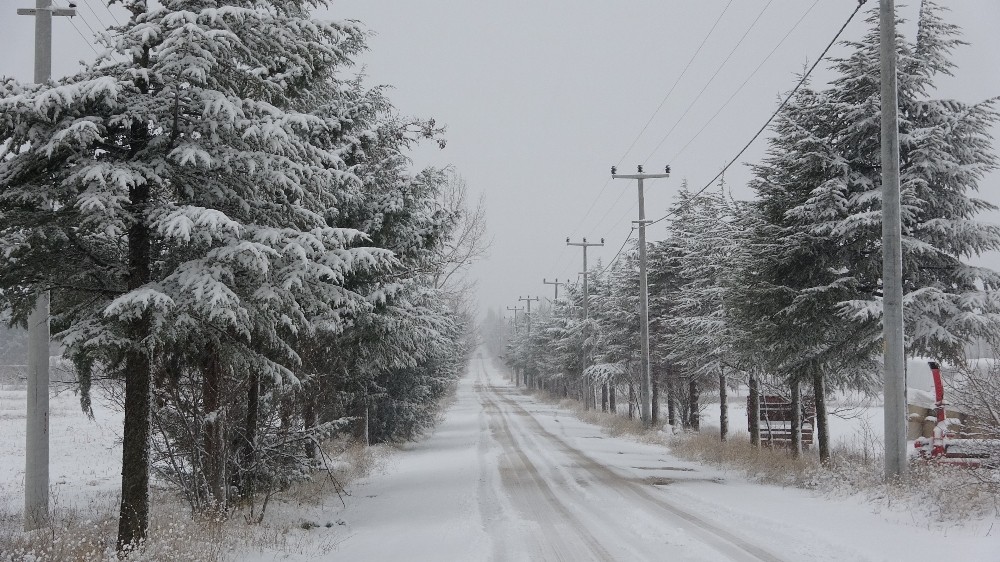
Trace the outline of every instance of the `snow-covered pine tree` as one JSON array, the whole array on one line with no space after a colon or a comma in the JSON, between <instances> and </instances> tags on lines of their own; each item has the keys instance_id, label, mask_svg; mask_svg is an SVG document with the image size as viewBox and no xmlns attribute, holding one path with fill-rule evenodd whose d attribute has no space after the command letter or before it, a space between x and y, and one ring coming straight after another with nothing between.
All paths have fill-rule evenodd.
<instances>
[{"instance_id":1,"label":"snow-covered pine tree","mask_svg":"<svg viewBox=\"0 0 1000 562\"><path fill-rule=\"evenodd\" d=\"M865 368L872 355L871 341L863 339L866 333L838 315L842 303L858 295L857 283L843 263L844 247L839 239L813 232L809 221L790 211L815 199L815 191L828 182L829 126L828 104L825 96L805 85L789 102L775 120L767 154L763 162L753 167L754 176L751 185L759 197L752 205L757 218L749 235L749 256L733 299L734 318L742 333L743 348L756 350L766 372L779 375L789 382L793 401L797 401L799 383L812 383L816 389L820 453L824 461L829 455L823 403L825 378L834 374L853 373ZM801 444L794 438L797 452Z\"/></svg>"},{"instance_id":2,"label":"snow-covered pine tree","mask_svg":"<svg viewBox=\"0 0 1000 562\"><path fill-rule=\"evenodd\" d=\"M726 306L734 280L732 274L735 270L733 259L736 254L733 244L739 240L734 225L734 217L724 193L724 184L720 184L720 189L694 194L682 189L674 206L675 216L671 223L671 236L676 242L678 257L673 263L675 269L674 274L681 283L675 295L676 303L672 311L674 327L666 341L670 349L670 358L692 377L706 381L718 380L720 397L720 438L726 440L728 429L727 388L727 356L731 354L730 327L727 321Z\"/></svg>"},{"instance_id":3,"label":"snow-covered pine tree","mask_svg":"<svg viewBox=\"0 0 1000 562\"><path fill-rule=\"evenodd\" d=\"M676 328L674 313L681 281L678 277L679 268L678 263L680 252L677 239L669 234L665 239L651 243L647 254L648 264L650 359L651 367L662 383L667 405L667 423L672 427L679 424L685 427L689 427L690 417L681 415L682 406L688 403L688 399L680 395L680 371L670 358L672 348L670 341ZM682 184L681 190L686 190L687 184L685 180Z\"/></svg>"},{"instance_id":4,"label":"snow-covered pine tree","mask_svg":"<svg viewBox=\"0 0 1000 562\"><path fill-rule=\"evenodd\" d=\"M104 58L76 76L41 86L23 86L7 80L0 89L0 211L3 217L0 250L10 265L0 280L6 306L23 320L35 291L53 289L55 324L63 329L60 337L80 366L97 364L124 377L126 410L119 548L126 549L144 538L148 524L149 431L151 371L164 367L165 351L181 349L180 343L204 336L183 354L191 362L212 357L213 342L233 340L247 344L265 323L292 334L318 316L333 324L371 304L342 286L348 275L389 265L389 253L357 247L365 239L359 231L333 227L341 204L357 195L360 183L344 164L344 153L364 131L350 131L352 109L332 106L307 113L294 110L295 101L323 81L362 47L362 34L354 24L319 23L309 18L310 1L238 2L164 0L156 6L126 0L133 17L108 39L111 48L130 60L120 64ZM275 377L292 374L276 361L266 361ZM224 412L205 412L208 423ZM279 345L274 354L291 351Z\"/></svg>"},{"instance_id":5,"label":"snow-covered pine tree","mask_svg":"<svg viewBox=\"0 0 1000 562\"><path fill-rule=\"evenodd\" d=\"M905 330L907 353L962 362L966 345L996 329L1000 315L1000 278L995 271L969 265L968 258L1000 247L1000 228L977 219L979 213L997 208L975 195L985 174L998 166L988 129L998 120L994 99L973 103L934 97L935 80L952 74L951 52L962 44L960 28L944 20L946 9L930 0L922 0L915 43L898 37L899 69L900 156ZM876 12L868 19L872 29L861 41L846 44L854 51L849 57L833 60L838 76L828 94L834 130L826 145L837 148L826 161L831 177L808 203L792 212L813 223L812 231L819 235L838 237L848 249L847 264L865 292L860 298L845 303L845 313L856 319L881 319L881 191L879 151L879 37ZM836 200L835 206L818 204L823 199Z\"/></svg>"},{"instance_id":6,"label":"snow-covered pine tree","mask_svg":"<svg viewBox=\"0 0 1000 562\"><path fill-rule=\"evenodd\" d=\"M640 382L640 337L638 251L635 243L631 243L623 251L617 261L598 275L592 276L590 286L592 292L590 316L593 321L593 341L591 345L593 360L586 372L588 379L597 384L626 385L631 389ZM630 413L635 405L630 404Z\"/></svg>"}]
</instances>

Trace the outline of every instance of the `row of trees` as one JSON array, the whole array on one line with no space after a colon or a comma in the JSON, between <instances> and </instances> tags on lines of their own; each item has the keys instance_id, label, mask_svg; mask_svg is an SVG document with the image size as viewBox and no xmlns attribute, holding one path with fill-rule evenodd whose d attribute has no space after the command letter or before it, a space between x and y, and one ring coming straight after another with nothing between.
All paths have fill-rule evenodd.
<instances>
[{"instance_id":1,"label":"row of trees","mask_svg":"<svg viewBox=\"0 0 1000 562\"><path fill-rule=\"evenodd\" d=\"M485 250L482 208L469 209L462 180L444 169L412 173L405 152L422 139L444 144L434 120L402 119L379 88L367 88L350 67L364 47L364 33L357 24L320 22L309 16L315 1L123 0L132 17L101 38L109 52L81 73L48 84L26 85L7 78L0 85L0 310L23 325L39 291L52 291L52 328L79 372L84 408L89 409L90 384L99 376L121 386L125 413L119 549L132 548L144 538L148 524L150 469L178 485L195 508L221 511L304 477L323 462L322 440L352 430L363 442L408 440L433 423L436 402L459 374L471 349L470 310L461 270Z\"/></svg>"},{"instance_id":2,"label":"row of trees","mask_svg":"<svg viewBox=\"0 0 1000 562\"><path fill-rule=\"evenodd\" d=\"M881 327L881 228L879 56L878 8L867 18L871 29L861 41L845 43L851 54L831 61L836 77L824 90L804 85L776 117L766 157L752 167L753 202L727 198L724 185L694 194L684 185L670 211L671 235L648 246L651 358L655 394L665 385L669 421L697 429L700 389L717 381L722 403L722 438L726 436L725 396L728 385L743 382L751 389L751 407L762 383L781 387L796 406L804 389L811 391L816 403L819 455L825 461L830 455L825 399L834 388L876 392L880 385ZM1000 228L977 221L977 214L996 207L974 196L984 175L998 165L988 130L999 119L992 99L975 104L933 97L934 79L951 74L950 52L962 43L958 28L943 19L944 9L927 0L922 3L915 41L898 35L904 297L907 354L962 363L968 343L995 334L1000 320L1000 274L968 263L971 257L1000 248ZM566 298L530 318L531 331L520 329L510 336L508 360L531 380L568 392L572 385L591 398L595 385L602 387L602 402L614 402L617 383L632 389L639 379L638 274L634 247L610 265L589 271L591 292L590 319L582 320L580 286L569 287Z\"/></svg>"}]
</instances>

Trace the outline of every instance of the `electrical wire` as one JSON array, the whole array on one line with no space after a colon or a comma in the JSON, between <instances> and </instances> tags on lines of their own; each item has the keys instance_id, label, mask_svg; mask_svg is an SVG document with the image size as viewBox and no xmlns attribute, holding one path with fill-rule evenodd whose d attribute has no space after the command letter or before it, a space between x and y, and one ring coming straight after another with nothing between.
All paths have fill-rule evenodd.
<instances>
[{"instance_id":1,"label":"electrical wire","mask_svg":"<svg viewBox=\"0 0 1000 562\"><path fill-rule=\"evenodd\" d=\"M96 12L92 7L87 0L83 0L82 4L87 7L88 10L93 16L100 26L106 29L110 26L105 24L103 20L98 16Z\"/></svg>"},{"instance_id":2,"label":"electrical wire","mask_svg":"<svg viewBox=\"0 0 1000 562\"><path fill-rule=\"evenodd\" d=\"M91 42L74 23L70 17L69 22L74 29L77 33L85 42L90 49L99 57L101 55Z\"/></svg>"},{"instance_id":3,"label":"electrical wire","mask_svg":"<svg viewBox=\"0 0 1000 562\"><path fill-rule=\"evenodd\" d=\"M769 0L755 18L736 44L717 68L713 74L687 107L682 114L655 147L643 161L649 161L652 157L666 141L677 127L688 114L695 104L700 100L702 95L712 83L731 58L739 48L773 2L773 0Z\"/></svg>"},{"instance_id":4,"label":"electrical wire","mask_svg":"<svg viewBox=\"0 0 1000 562\"><path fill-rule=\"evenodd\" d=\"M760 70L764 65L775 53L788 38L799 26L802 22L819 2L819 0L815 0L775 46L742 83L729 97L726 101L699 130L668 162L675 162L680 155L694 142L734 99Z\"/></svg>"},{"instance_id":5,"label":"electrical wire","mask_svg":"<svg viewBox=\"0 0 1000 562\"><path fill-rule=\"evenodd\" d=\"M707 190L720 177L731 167L763 132L780 112L813 71L823 59L843 33L847 26L851 23L867 0L858 0L858 5L823 51L818 58L765 123L736 156L714 177L693 195L694 198ZM619 258L637 228L633 225L628 235L616 254L598 274L603 274L613 266ZM646 226L651 226L660 222L680 211L679 207L671 211L662 217L651 222Z\"/></svg>"},{"instance_id":6,"label":"electrical wire","mask_svg":"<svg viewBox=\"0 0 1000 562\"><path fill-rule=\"evenodd\" d=\"M733 158L708 182L691 197L696 197L705 191L712 185L737 161L765 130L791 99L823 59L861 9L868 0L858 0L858 4L854 10L813 64L763 125ZM662 217L649 223L651 225L656 224L678 213L680 208L670 211Z\"/></svg>"},{"instance_id":7,"label":"electrical wire","mask_svg":"<svg viewBox=\"0 0 1000 562\"><path fill-rule=\"evenodd\" d=\"M114 13L110 9L109 5L105 1L101 0L97 0L100 5L102 5L118 26L122 25L122 23ZM86 2L87 0L83 0Z\"/></svg>"},{"instance_id":8,"label":"electrical wire","mask_svg":"<svg viewBox=\"0 0 1000 562\"><path fill-rule=\"evenodd\" d=\"M668 100L703 48L734 1L730 0L724 8L715 21L666 94L618 161L617 166L621 166L623 162ZM593 210L610 183L612 179L608 178L602 187L581 220L571 232L571 236L576 234Z\"/></svg>"},{"instance_id":9,"label":"electrical wire","mask_svg":"<svg viewBox=\"0 0 1000 562\"><path fill-rule=\"evenodd\" d=\"M636 230L633 226L626 238L623 242L622 245L613 257L608 263L597 275L603 275L606 271L610 269L620 256L629 241Z\"/></svg>"},{"instance_id":10,"label":"electrical wire","mask_svg":"<svg viewBox=\"0 0 1000 562\"><path fill-rule=\"evenodd\" d=\"M630 152L668 100L706 43L713 33L733 2L733 0L729 0L723 10L719 15L687 63L653 113L643 126L639 133L619 160L616 166L621 166L625 158Z\"/></svg>"}]
</instances>

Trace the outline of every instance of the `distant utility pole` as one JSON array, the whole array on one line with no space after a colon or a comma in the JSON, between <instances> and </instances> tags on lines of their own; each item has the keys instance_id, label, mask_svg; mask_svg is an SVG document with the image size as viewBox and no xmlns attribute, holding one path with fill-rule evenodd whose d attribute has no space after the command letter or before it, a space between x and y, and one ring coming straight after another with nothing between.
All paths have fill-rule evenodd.
<instances>
[{"instance_id":1,"label":"distant utility pole","mask_svg":"<svg viewBox=\"0 0 1000 562\"><path fill-rule=\"evenodd\" d=\"M648 289L647 285L645 229L647 222L645 218L643 183L645 179L666 178L670 176L670 167L666 166L664 173L643 173L643 166L639 164L636 174L617 174L617 168L613 166L611 170L613 179L636 179L638 187L639 220L634 222L638 224L639 234L640 282L641 320L641 366L642 376L640 390L641 405L640 414L642 421L648 428L651 424L651 381L648 328Z\"/></svg>"},{"instance_id":2,"label":"distant utility pole","mask_svg":"<svg viewBox=\"0 0 1000 562\"><path fill-rule=\"evenodd\" d=\"M582 247L583 253L583 288L584 298L583 303L584 315L584 319L589 319L589 297L588 284L587 261L587 247L595 247L604 246L604 240L602 237L600 243L588 243L586 238L582 238L582 242L571 242L567 236L566 243L569 246L577 246Z\"/></svg>"},{"instance_id":3,"label":"distant utility pole","mask_svg":"<svg viewBox=\"0 0 1000 562\"><path fill-rule=\"evenodd\" d=\"M566 242L568 246L577 246L582 247L583 253L583 269L582 273L583 279L583 306L584 320L589 319L589 297L588 280L587 251L588 247L598 247L604 245L604 238L600 239L600 243L588 243L586 238L582 238L582 242L571 242L568 236ZM592 390L589 384L586 384L588 394L585 397L584 401L585 409L589 409L591 400ZM584 357L582 363L583 369L586 370L586 353L584 350ZM583 338L586 339L586 333Z\"/></svg>"},{"instance_id":4,"label":"distant utility pole","mask_svg":"<svg viewBox=\"0 0 1000 562\"><path fill-rule=\"evenodd\" d=\"M885 475L887 479L904 478L907 471L906 432L906 385L903 334L903 308L899 159L897 81L897 58L895 38L895 17L894 0L880 0L881 70L881 138L882 190L883 288L884 385Z\"/></svg>"},{"instance_id":5,"label":"distant utility pole","mask_svg":"<svg viewBox=\"0 0 1000 562\"><path fill-rule=\"evenodd\" d=\"M535 298L530 297L519 297L518 301L526 302L526 335L530 338L531 330L531 303L534 301L539 301L540 297L533 297ZM527 364L522 377L526 387L530 387L531 383L529 379L529 370ZM526 363L527 361L527 355L526 357Z\"/></svg>"},{"instance_id":6,"label":"distant utility pole","mask_svg":"<svg viewBox=\"0 0 1000 562\"><path fill-rule=\"evenodd\" d=\"M526 302L527 330L527 334L530 335L531 325L531 304L534 300L536 302L541 299L538 297L532 297L519 297L518 300L520 302Z\"/></svg>"},{"instance_id":7,"label":"distant utility pole","mask_svg":"<svg viewBox=\"0 0 1000 562\"><path fill-rule=\"evenodd\" d=\"M555 289L554 297L554 301L558 301L558 293L560 285L565 285L565 282L559 282L557 278L555 281L550 282L543 278L543 284L554 285L554 291Z\"/></svg>"},{"instance_id":8,"label":"distant utility pole","mask_svg":"<svg viewBox=\"0 0 1000 562\"><path fill-rule=\"evenodd\" d=\"M42 291L37 297L35 307L29 316L28 370L26 432L24 529L28 531L43 527L48 520L49 486L49 406L48 402L49 382L49 343L50 339L49 316L50 296L48 291ZM45 84L51 78L51 40L53 16L75 16L76 8L53 8L50 0L36 0L36 7L32 9L16 9L17 15L29 15L35 18L34 83Z\"/></svg>"},{"instance_id":9,"label":"distant utility pole","mask_svg":"<svg viewBox=\"0 0 1000 562\"><path fill-rule=\"evenodd\" d=\"M519 311L524 311L524 307L513 307L507 306L506 310L514 312L513 323L514 331L515 336L518 332L517 313ZM512 358L514 364L515 386L518 386L520 383L520 379L517 366L516 356Z\"/></svg>"}]
</instances>

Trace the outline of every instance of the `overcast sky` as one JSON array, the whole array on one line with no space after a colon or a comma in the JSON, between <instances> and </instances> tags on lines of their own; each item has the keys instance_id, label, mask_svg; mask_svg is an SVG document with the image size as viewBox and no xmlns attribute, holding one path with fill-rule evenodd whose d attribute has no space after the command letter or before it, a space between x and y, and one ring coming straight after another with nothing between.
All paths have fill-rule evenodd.
<instances>
[{"instance_id":1,"label":"overcast sky","mask_svg":"<svg viewBox=\"0 0 1000 562\"><path fill-rule=\"evenodd\" d=\"M637 216L635 182L608 181L611 164L631 172L641 162L649 172L671 164L673 178L647 182L647 216L662 217L682 180L699 189L742 148L777 106L779 95L794 86L796 73L816 58L853 10L855 0L620 0L615 2L594 0L336 0L322 17L359 20L373 33L363 63L372 83L393 85L390 97L402 114L434 118L448 127L446 149L427 147L413 154L416 166L453 165L466 179L473 194L485 196L490 230L494 238L490 257L471 270L479 281L482 308L514 305L518 296L551 296L552 287L543 285L542 278L576 279L581 266L580 248L566 248L565 238L606 239L606 247L590 249L591 263L614 256ZM962 26L969 45L955 52L956 76L939 82L939 95L972 102L999 95L1000 3L996 0L938 0L952 6L951 21ZM55 20L53 75L74 73L80 61L95 58L85 37L125 15L116 7L111 13L96 0L78 0L81 17ZM13 10L33 4L30 0L0 0L0 74L31 80L33 22ZM725 175L736 196L748 198L746 166L736 165ZM981 187L983 197L1000 205L1000 174L993 173ZM866 30L864 11L849 26L843 37L857 40ZM912 23L902 30L912 36L918 1L897 10ZM741 158L742 163L759 159L766 145L761 139ZM679 82L679 76L722 12L720 21ZM651 240L664 237L666 221L650 229ZM830 77L823 64L813 80L817 86Z\"/></svg>"}]
</instances>

